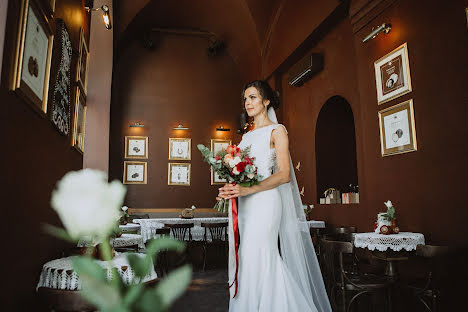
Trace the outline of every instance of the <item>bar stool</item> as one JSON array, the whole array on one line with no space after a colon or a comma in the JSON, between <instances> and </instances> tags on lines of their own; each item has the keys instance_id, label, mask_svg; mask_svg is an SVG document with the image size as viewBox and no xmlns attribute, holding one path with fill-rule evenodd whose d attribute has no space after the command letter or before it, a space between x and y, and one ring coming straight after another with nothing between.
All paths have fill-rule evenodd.
<instances>
[{"instance_id":1,"label":"bar stool","mask_svg":"<svg viewBox=\"0 0 468 312\"><path fill-rule=\"evenodd\" d=\"M207 237L207 233L209 229L211 239L211 244L213 245L218 244L222 245L222 249L225 249L223 254L227 254L227 230L228 222L220 222L212 223L202 222L200 227L204 228L204 232L203 249L204 253L203 258L203 271L205 271L206 263L207 247L209 244Z\"/></svg>"}]
</instances>

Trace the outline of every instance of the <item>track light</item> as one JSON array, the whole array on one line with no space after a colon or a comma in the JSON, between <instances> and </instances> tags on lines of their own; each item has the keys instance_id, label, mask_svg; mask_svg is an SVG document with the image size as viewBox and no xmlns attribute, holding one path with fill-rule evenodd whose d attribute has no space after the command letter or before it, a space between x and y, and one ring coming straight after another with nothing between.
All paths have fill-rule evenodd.
<instances>
[{"instance_id":1,"label":"track light","mask_svg":"<svg viewBox=\"0 0 468 312\"><path fill-rule=\"evenodd\" d=\"M91 12L93 11L102 10L103 12L103 21L107 30L110 30L112 27L111 19L109 13L109 8L107 5L103 5L99 8L95 8L85 7L85 8L88 12L91 11Z\"/></svg>"},{"instance_id":2,"label":"track light","mask_svg":"<svg viewBox=\"0 0 468 312\"><path fill-rule=\"evenodd\" d=\"M392 27L391 24L384 23L372 30L372 32L363 39L362 42L365 43L374 38L381 32L383 32L387 35L390 31Z\"/></svg>"}]
</instances>

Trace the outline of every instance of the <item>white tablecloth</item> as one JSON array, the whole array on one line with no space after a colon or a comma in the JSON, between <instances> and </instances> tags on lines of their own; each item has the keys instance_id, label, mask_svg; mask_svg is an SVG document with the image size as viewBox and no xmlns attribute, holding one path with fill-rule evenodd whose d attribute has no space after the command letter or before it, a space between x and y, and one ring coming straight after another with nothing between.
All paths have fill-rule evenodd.
<instances>
[{"instance_id":1,"label":"white tablecloth","mask_svg":"<svg viewBox=\"0 0 468 312\"><path fill-rule=\"evenodd\" d=\"M144 249L145 247L143 240L142 235L138 234L134 234L124 233L119 237L113 238L110 241L112 247L126 247L136 245L140 248ZM99 243L93 243L87 240L85 240L81 239L76 246L81 247L88 247L97 245Z\"/></svg>"},{"instance_id":2,"label":"white tablecloth","mask_svg":"<svg viewBox=\"0 0 468 312\"><path fill-rule=\"evenodd\" d=\"M140 229L141 228L139 224L132 223L128 223L124 225L119 225L120 230L121 228L122 233L132 232L137 231L137 233Z\"/></svg>"},{"instance_id":3,"label":"white tablecloth","mask_svg":"<svg viewBox=\"0 0 468 312\"><path fill-rule=\"evenodd\" d=\"M361 248L367 248L372 251L374 250L383 251L390 249L394 251L400 251L403 249L409 251L416 250L416 246L419 244L425 244L424 234L419 233L405 232L401 232L397 234L393 234L385 235L372 232L368 233L359 233L355 234L354 239L354 246Z\"/></svg>"},{"instance_id":4,"label":"white tablecloth","mask_svg":"<svg viewBox=\"0 0 468 312\"><path fill-rule=\"evenodd\" d=\"M162 228L164 225L164 223L194 223L194 227L191 229L192 239L195 240L203 240L204 232L204 228L200 227L202 222L208 223L223 222L228 222L228 217L216 217L212 218L195 218L191 219L173 218L164 218L142 219L134 219L133 222L141 225L141 233L144 242L152 238L160 236L155 233L157 228ZM312 221L307 221L308 227L325 228L325 221L320 221L310 220Z\"/></svg>"},{"instance_id":5,"label":"white tablecloth","mask_svg":"<svg viewBox=\"0 0 468 312\"><path fill-rule=\"evenodd\" d=\"M141 225L141 233L144 242L152 238L156 238L160 235L156 235L156 229L164 227L164 223L175 223L179 224L188 223L194 223L194 227L191 229L192 239L200 241L203 240L204 232L204 228L200 227L202 222L207 223L228 222L228 217L214 217L212 218L194 218L190 219L174 218L164 218L142 219L134 219L133 222ZM188 239L188 233L187 236Z\"/></svg>"},{"instance_id":6,"label":"white tablecloth","mask_svg":"<svg viewBox=\"0 0 468 312\"><path fill-rule=\"evenodd\" d=\"M81 283L75 271L73 271L72 263L72 259L78 256L71 256L65 258L55 259L44 264L36 290L40 287L44 287L69 290L81 290ZM134 273L130 266L124 253L115 256L112 262L113 267L116 267L125 284L130 284L138 281L134 275ZM152 264L151 269L148 275L144 278L142 282L150 281L157 278L157 275ZM109 269L109 262L96 260L103 268L107 268L107 277L110 281L112 273ZM138 255L142 257L146 255L142 254Z\"/></svg>"}]
</instances>

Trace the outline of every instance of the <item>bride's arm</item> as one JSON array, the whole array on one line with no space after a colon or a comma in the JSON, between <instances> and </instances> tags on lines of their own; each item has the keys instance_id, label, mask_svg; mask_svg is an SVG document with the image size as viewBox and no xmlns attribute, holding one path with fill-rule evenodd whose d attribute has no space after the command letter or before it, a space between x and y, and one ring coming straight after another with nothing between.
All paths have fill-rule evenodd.
<instances>
[{"instance_id":1,"label":"bride's arm","mask_svg":"<svg viewBox=\"0 0 468 312\"><path fill-rule=\"evenodd\" d=\"M272 139L276 153L277 168L278 168L277 172L259 183L260 184L249 187L243 187L236 185L227 184L219 189L219 197L227 199L244 196L274 188L282 184L290 182L290 171L289 152L288 147L289 143L288 136L284 127L277 127L272 133Z\"/></svg>"}]
</instances>

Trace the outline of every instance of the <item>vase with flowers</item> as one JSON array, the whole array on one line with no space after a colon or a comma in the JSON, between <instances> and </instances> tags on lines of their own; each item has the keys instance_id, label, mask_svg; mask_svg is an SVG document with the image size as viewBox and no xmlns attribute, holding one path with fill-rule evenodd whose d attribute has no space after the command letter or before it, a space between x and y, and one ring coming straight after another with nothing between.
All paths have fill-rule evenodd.
<instances>
[{"instance_id":1,"label":"vase with flowers","mask_svg":"<svg viewBox=\"0 0 468 312\"><path fill-rule=\"evenodd\" d=\"M74 257L72 261L74 271L78 274L81 284L80 295L100 311L117 312L146 311L168 311L173 301L183 293L190 282L192 269L187 265L183 266L173 271L158 282L156 286L147 285L142 282L149 274L156 254L161 250L175 250L179 252L183 251L185 247L183 243L167 238L160 238L152 241L147 245L145 254L129 253L125 255L135 275L132 281L124 282L117 270L112 264L113 252L110 243L110 238L116 230L123 210L122 205L126 190L120 181L108 182L107 175L102 171L90 169L84 169L79 171L69 172L60 180L52 194L51 205L60 217L65 229L49 225L45 227L49 233L76 244L81 239L91 240L98 243L98 248L88 248L88 252L83 255ZM103 268L91 255L97 249L100 259L110 263L109 268Z\"/></svg>"},{"instance_id":2,"label":"vase with flowers","mask_svg":"<svg viewBox=\"0 0 468 312\"><path fill-rule=\"evenodd\" d=\"M120 220L119 220L121 225L126 225L128 222L129 216L128 211L128 207L126 206L122 206L121 209L121 215Z\"/></svg>"},{"instance_id":3,"label":"vase with flowers","mask_svg":"<svg viewBox=\"0 0 468 312\"><path fill-rule=\"evenodd\" d=\"M385 234L397 234L399 233L399 229L396 224L395 208L393 206L392 202L389 200L383 203L386 205L387 211L384 213L378 213L377 217L377 221L376 221L374 226L374 230L376 233Z\"/></svg>"}]
</instances>

